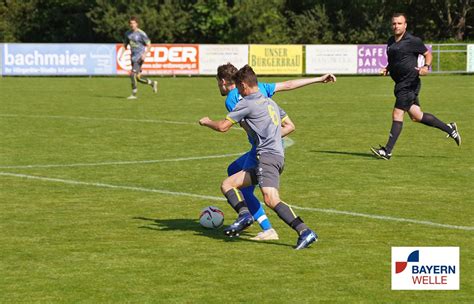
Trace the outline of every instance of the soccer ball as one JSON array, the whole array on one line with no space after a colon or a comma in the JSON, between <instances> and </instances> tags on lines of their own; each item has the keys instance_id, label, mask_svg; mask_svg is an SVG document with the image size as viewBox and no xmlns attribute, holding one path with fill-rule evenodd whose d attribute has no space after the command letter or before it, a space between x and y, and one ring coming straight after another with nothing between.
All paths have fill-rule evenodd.
<instances>
[{"instance_id":1,"label":"soccer ball","mask_svg":"<svg viewBox=\"0 0 474 304\"><path fill-rule=\"evenodd\" d=\"M218 228L222 226L224 221L224 214L221 210L216 207L212 206L208 206L202 210L199 217L199 221L201 225L202 226L209 229L214 229Z\"/></svg>"}]
</instances>

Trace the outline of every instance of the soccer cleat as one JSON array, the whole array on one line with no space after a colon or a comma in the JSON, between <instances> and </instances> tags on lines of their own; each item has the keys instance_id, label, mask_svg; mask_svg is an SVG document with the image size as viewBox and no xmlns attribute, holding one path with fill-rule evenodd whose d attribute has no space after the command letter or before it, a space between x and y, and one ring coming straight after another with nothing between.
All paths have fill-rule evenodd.
<instances>
[{"instance_id":1,"label":"soccer cleat","mask_svg":"<svg viewBox=\"0 0 474 304\"><path fill-rule=\"evenodd\" d=\"M138 98L137 96L132 94L133 95L131 95L128 97L126 98L129 100L134 100Z\"/></svg>"},{"instance_id":2,"label":"soccer cleat","mask_svg":"<svg viewBox=\"0 0 474 304\"><path fill-rule=\"evenodd\" d=\"M157 81L153 81L153 86L152 84L153 90L154 91L152 92L157 93L158 89L158 82Z\"/></svg>"},{"instance_id":3,"label":"soccer cleat","mask_svg":"<svg viewBox=\"0 0 474 304\"><path fill-rule=\"evenodd\" d=\"M239 214L239 215L235 222L231 225L224 229L224 234L230 237L239 236L242 231L247 228L251 225L253 224L254 220L252 216L249 212L244 212L246 213Z\"/></svg>"},{"instance_id":4,"label":"soccer cleat","mask_svg":"<svg viewBox=\"0 0 474 304\"><path fill-rule=\"evenodd\" d=\"M446 124L453 130L449 135L448 133L447 137L453 138L458 146L462 145L461 144L461 137L457 127L457 124L454 122Z\"/></svg>"},{"instance_id":5,"label":"soccer cleat","mask_svg":"<svg viewBox=\"0 0 474 304\"><path fill-rule=\"evenodd\" d=\"M388 160L391 158L392 154L387 152L385 148L386 147L380 146L378 149L373 147L371 147L371 150L374 155L378 158L386 160Z\"/></svg>"},{"instance_id":6,"label":"soccer cleat","mask_svg":"<svg viewBox=\"0 0 474 304\"><path fill-rule=\"evenodd\" d=\"M299 250L307 248L314 242L318 240L318 237L316 233L310 229L307 229L302 232L297 241L297 243L295 247L296 250Z\"/></svg>"},{"instance_id":7,"label":"soccer cleat","mask_svg":"<svg viewBox=\"0 0 474 304\"><path fill-rule=\"evenodd\" d=\"M261 241L270 240L278 240L279 238L279 237L275 229L271 228L271 229L266 230L258 233L256 236L251 238L251 240Z\"/></svg>"}]
</instances>

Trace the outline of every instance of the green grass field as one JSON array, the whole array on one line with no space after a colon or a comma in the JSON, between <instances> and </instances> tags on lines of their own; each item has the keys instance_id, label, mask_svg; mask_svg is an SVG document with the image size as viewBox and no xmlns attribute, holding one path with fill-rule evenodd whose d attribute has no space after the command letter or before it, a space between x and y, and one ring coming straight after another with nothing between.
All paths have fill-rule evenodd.
<instances>
[{"instance_id":1,"label":"green grass field","mask_svg":"<svg viewBox=\"0 0 474 304\"><path fill-rule=\"evenodd\" d=\"M298 91L279 93L274 98L291 116L296 125L296 132L290 136L295 144L286 150L286 165L282 180L281 196L288 203L309 209L294 208L320 236L320 241L308 250L293 251L296 235L269 210L269 217L280 235L280 241L261 243L248 240L260 230L252 226L240 239L227 240L220 230L204 230L197 222L198 213L205 206L216 205L226 213L226 225L234 220L234 212L220 197L219 185L226 175L226 167L236 156L220 156L248 150L245 134L236 129L221 135L197 124L200 117L223 118L226 110L213 78L159 78L160 92L154 96L148 87L140 87L140 100L128 102L129 78L0 78L0 123L1 137L0 160L0 303L32 302L75 302L250 303L364 303L472 303L474 299L473 205L474 201L474 131L473 116L474 76L432 76L423 78L421 102L424 109L447 122L456 121L463 137L463 146L459 148L439 130L412 123L406 118L404 128L390 161L377 160L370 156L369 146L385 143L391 122L393 84L388 77L339 77L337 84L309 86ZM461 289L457 291L390 291L391 246L459 246L461 254ZM353 213L383 216L388 218L361 217ZM192 197L186 194L205 195L211 198ZM411 222L396 221L392 218L415 220ZM183 159L216 156L220 158Z\"/></svg>"}]
</instances>

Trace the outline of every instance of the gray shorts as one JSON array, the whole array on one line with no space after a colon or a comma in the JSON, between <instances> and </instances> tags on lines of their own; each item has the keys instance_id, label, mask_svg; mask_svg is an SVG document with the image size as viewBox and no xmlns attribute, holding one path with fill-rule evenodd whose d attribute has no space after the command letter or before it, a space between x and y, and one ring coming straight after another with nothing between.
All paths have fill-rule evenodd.
<instances>
[{"instance_id":1,"label":"gray shorts","mask_svg":"<svg viewBox=\"0 0 474 304\"><path fill-rule=\"evenodd\" d=\"M132 72L137 73L141 73L142 69L142 66L144 62L141 58L139 60L133 61L132 59Z\"/></svg>"},{"instance_id":2,"label":"gray shorts","mask_svg":"<svg viewBox=\"0 0 474 304\"><path fill-rule=\"evenodd\" d=\"M279 155L271 154L263 154L258 156L257 157L257 166L246 170L245 171L249 172L252 180L252 184L256 185L257 184L261 187L268 187L279 188L279 184L280 176L284 169L284 157Z\"/></svg>"}]
</instances>

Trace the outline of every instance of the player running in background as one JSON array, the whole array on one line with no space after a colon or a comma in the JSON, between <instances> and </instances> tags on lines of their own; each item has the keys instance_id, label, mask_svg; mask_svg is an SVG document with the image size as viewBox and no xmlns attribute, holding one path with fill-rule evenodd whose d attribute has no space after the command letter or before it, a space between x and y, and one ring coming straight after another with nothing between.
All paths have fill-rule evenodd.
<instances>
[{"instance_id":1,"label":"player running in background","mask_svg":"<svg viewBox=\"0 0 474 304\"><path fill-rule=\"evenodd\" d=\"M432 59L432 53L426 48L421 39L406 32L407 24L405 14L398 13L393 15L392 20L392 29L395 36L389 38L387 47L388 65L385 69L382 69L381 74L385 75L390 74L391 78L395 81L395 92L396 100L392 115L392 125L388 140L385 146L371 149L375 156L387 160L391 158L393 148L402 130L404 115L406 111L414 122L420 122L428 126L437 128L447 133L449 137L453 138L459 147L461 143L461 137L458 131L457 126L454 122L447 124L443 122L430 113L422 113L418 97L421 87L420 77L428 74ZM425 65L419 69L417 66L417 60L419 55L425 56Z\"/></svg>"},{"instance_id":2,"label":"player running in background","mask_svg":"<svg viewBox=\"0 0 474 304\"><path fill-rule=\"evenodd\" d=\"M278 240L278 234L273 228L265 213L263 206L254 194L255 185L250 185L249 187L243 188L241 190L250 211L254 218L259 224L263 231L258 233L252 240ZM226 96L225 105L227 110L231 112L242 98L237 89L232 77L239 70L230 63L218 66L217 73L217 85L222 96ZM259 91L266 97L272 97L276 92L292 90L308 85L316 83L336 82L336 76L327 74L320 77L292 80L276 83L268 83L258 82ZM256 145L249 136L249 141L252 146L251 150L230 164L227 170L229 176L245 169L255 167L256 163ZM286 135L294 130L294 125L288 117L282 121L282 135Z\"/></svg>"},{"instance_id":3,"label":"player running in background","mask_svg":"<svg viewBox=\"0 0 474 304\"><path fill-rule=\"evenodd\" d=\"M217 131L226 132L236 123L242 123L248 134L256 144L256 165L252 168L247 168L236 173L225 179L221 186L221 190L231 205L239 214L235 222L224 230L225 234L229 236L237 236L246 228L252 224L254 220L248 208L247 203L240 189L258 184L263 195L265 204L275 211L282 220L298 233L297 250L306 248L318 239L316 233L307 227L299 216L295 214L291 207L282 201L279 196L279 179L284 167L284 153L281 130L282 117L287 117L285 112L271 99L263 95L260 91L256 75L250 66L246 65L235 74L233 78L240 94L243 98L228 115L225 120L213 121L206 117L202 118L199 123Z\"/></svg>"},{"instance_id":4,"label":"player running in background","mask_svg":"<svg viewBox=\"0 0 474 304\"><path fill-rule=\"evenodd\" d=\"M124 48L127 49L127 46L130 45L131 53L131 58L132 70L130 75L131 79L132 91L132 95L127 98L130 99L137 99L137 82L138 82L152 86L154 94L157 92L157 81L153 81L149 79L145 78L141 76L141 68L143 64L147 54L150 48L151 42L146 33L138 28L138 19L132 15L129 20L130 30L125 33L124 40Z\"/></svg>"}]
</instances>

